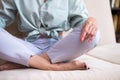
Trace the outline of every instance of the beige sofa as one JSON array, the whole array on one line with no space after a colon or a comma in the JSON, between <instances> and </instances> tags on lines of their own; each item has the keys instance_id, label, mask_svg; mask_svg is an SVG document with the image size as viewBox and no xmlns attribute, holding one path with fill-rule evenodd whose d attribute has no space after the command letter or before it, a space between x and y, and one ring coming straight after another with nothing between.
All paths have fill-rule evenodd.
<instances>
[{"instance_id":1,"label":"beige sofa","mask_svg":"<svg viewBox=\"0 0 120 80\"><path fill-rule=\"evenodd\" d=\"M87 54L80 57L77 59L80 60L85 61L90 67L90 69L88 70L83 70L65 71L48 71L33 69L20 69L16 70L2 71L0 73L0 80L120 80L120 44L116 43L115 38L113 25L112 20L109 3L109 0L85 0L85 2L88 8L90 15L90 16L94 16L98 21L99 26L101 33L101 41L99 45L100 46L98 46ZM22 36L21 35L17 30L17 33L13 31L12 31L15 36L16 35ZM13 28L11 27L12 30L17 29L13 27ZM10 31L11 33L11 30L9 30Z\"/></svg>"}]
</instances>

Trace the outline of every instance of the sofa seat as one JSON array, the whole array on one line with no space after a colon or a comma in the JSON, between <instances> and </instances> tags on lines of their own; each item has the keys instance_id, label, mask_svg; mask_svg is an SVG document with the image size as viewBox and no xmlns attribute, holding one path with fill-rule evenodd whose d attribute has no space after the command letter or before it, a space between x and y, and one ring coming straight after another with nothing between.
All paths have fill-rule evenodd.
<instances>
[{"instance_id":1,"label":"sofa seat","mask_svg":"<svg viewBox=\"0 0 120 80\"><path fill-rule=\"evenodd\" d=\"M112 43L110 44L102 45L98 47L97 47L89 52L88 55L90 55L94 57L96 57L103 60L113 63L118 64L120 64L120 43Z\"/></svg>"},{"instance_id":2,"label":"sofa seat","mask_svg":"<svg viewBox=\"0 0 120 80\"><path fill-rule=\"evenodd\" d=\"M88 70L82 70L66 71L48 71L33 69L23 69L13 70L1 71L0 74L0 80L120 80L120 65L105 61L101 59L96 58L88 55L84 55L76 59L83 61L85 61L88 65L91 68Z\"/></svg>"}]
</instances>

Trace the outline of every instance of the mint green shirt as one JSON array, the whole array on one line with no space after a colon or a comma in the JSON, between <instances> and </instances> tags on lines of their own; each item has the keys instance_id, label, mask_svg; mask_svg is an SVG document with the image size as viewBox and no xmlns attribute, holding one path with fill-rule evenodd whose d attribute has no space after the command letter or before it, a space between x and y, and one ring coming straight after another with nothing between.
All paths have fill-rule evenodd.
<instances>
[{"instance_id":1,"label":"mint green shirt","mask_svg":"<svg viewBox=\"0 0 120 80\"><path fill-rule=\"evenodd\" d=\"M46 2L43 1L45 0L1 0L2 4L2 8L0 10L0 27L5 27L13 22L16 16L17 13L19 17L19 22L18 27L21 32L28 32L28 36L24 39L26 40L29 41L34 41L39 38L41 34L48 34L46 35L51 36L56 39L60 39L59 38L58 32L61 31L66 31L70 29L78 26L84 23L88 17L88 13L83 1L84 0L49 0Z\"/></svg>"}]
</instances>

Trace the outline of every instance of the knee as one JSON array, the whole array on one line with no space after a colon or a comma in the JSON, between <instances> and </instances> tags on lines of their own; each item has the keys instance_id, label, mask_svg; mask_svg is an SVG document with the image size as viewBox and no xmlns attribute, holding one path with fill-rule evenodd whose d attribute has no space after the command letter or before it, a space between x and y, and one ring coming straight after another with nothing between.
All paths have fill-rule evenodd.
<instances>
[{"instance_id":1,"label":"knee","mask_svg":"<svg viewBox=\"0 0 120 80\"><path fill-rule=\"evenodd\" d=\"M90 50L94 48L99 44L100 40L100 32L98 31L95 37L91 43L90 44L87 40L88 46L88 50Z\"/></svg>"},{"instance_id":2,"label":"knee","mask_svg":"<svg viewBox=\"0 0 120 80\"><path fill-rule=\"evenodd\" d=\"M1 38L0 36L1 40L5 35L7 31L4 29L0 27L0 34Z\"/></svg>"},{"instance_id":3,"label":"knee","mask_svg":"<svg viewBox=\"0 0 120 80\"><path fill-rule=\"evenodd\" d=\"M98 31L93 41L95 47L96 46L99 44L100 40L100 31Z\"/></svg>"}]
</instances>

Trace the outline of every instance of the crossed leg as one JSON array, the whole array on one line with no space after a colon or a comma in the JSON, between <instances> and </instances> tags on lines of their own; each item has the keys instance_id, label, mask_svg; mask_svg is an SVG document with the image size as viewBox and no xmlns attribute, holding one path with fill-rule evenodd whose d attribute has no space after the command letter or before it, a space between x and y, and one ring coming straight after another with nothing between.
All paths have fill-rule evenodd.
<instances>
[{"instance_id":1,"label":"crossed leg","mask_svg":"<svg viewBox=\"0 0 120 80\"><path fill-rule=\"evenodd\" d=\"M85 62L77 61L70 61L72 60L91 50L92 49L98 44L99 40L99 32L97 32L97 34L94 40L93 40L90 44L87 40L83 42L80 42L80 37L82 26L81 24L81 26L76 28L67 36L56 43L45 53L39 56L35 56L31 57L31 59L29 61L30 66L35 67L39 69L48 70L81 70L85 69L84 70L88 69L88 68ZM65 63L63 62L66 61Z\"/></svg>"},{"instance_id":2,"label":"crossed leg","mask_svg":"<svg viewBox=\"0 0 120 80\"><path fill-rule=\"evenodd\" d=\"M85 63L83 62L77 61L67 62L63 63L65 62L55 63L51 64L53 63L51 63L49 58L46 53L44 54L40 55L42 56L36 56L38 55L31 57L29 64L30 62L30 66L35 67L39 69L46 70L53 70L57 71L68 70L82 70L85 69L83 70L87 69L87 67Z\"/></svg>"},{"instance_id":3,"label":"crossed leg","mask_svg":"<svg viewBox=\"0 0 120 80\"><path fill-rule=\"evenodd\" d=\"M5 60L11 61L11 62L15 62L15 63L6 63L7 64L1 65L0 67L2 67L1 70L7 70L7 68L4 68L3 66L5 66L5 65L7 66L7 65L10 65L8 68L8 69L18 69L18 68L25 68L26 65L27 67L33 67L33 68L41 69L41 70L57 70L58 71L59 70L60 71L60 70L83 70L83 69L85 70L88 69L86 63L79 61L64 62L64 61L70 61L70 60L74 59L82 55L83 53L85 53L90 50L93 49L96 45L98 43L99 40L99 37L98 37L99 35L96 35L96 38L91 43L89 43L86 41L82 43L80 41L79 39L80 39L80 32L81 32L81 28L80 27L73 30L68 36L60 40L60 41L57 42L57 43L55 43L55 45L54 45L47 52L40 55L35 55L34 51L31 51L31 50L21 43L19 42L20 41L14 40L15 38L14 39L12 35L10 35L8 33L3 36L11 36L11 37L9 37L9 39L10 39L16 42L16 43L18 43L17 45L16 44L13 45L13 44L11 45L10 43L12 42L9 42L7 43L7 46L4 45L5 41L2 41L2 43L0 43L1 44L4 45L4 48L8 47L8 46L12 46L13 48L9 49L13 51L13 53L10 50L11 54L16 55L15 57L15 59L10 59L11 57L10 55L9 56L7 56L7 58L6 58L6 54L4 54L4 53L7 53L7 55L8 55L9 52L4 52L4 50L3 49L0 49L0 50L3 50L1 52L3 52L3 54L1 54L5 58ZM14 47L19 47L17 49L21 49L21 50L17 50L15 51L16 52L16 51L21 51L21 52L17 52L18 53L17 55L16 54L13 54L14 53ZM24 59L24 61L26 61L26 62L24 62L23 61L22 62L20 61L21 59L16 59L16 57L21 58L22 57ZM26 58L26 57L24 57L24 55L26 56L26 55L30 55L30 56L27 57L27 59L24 59L24 58ZM4 39L5 38L5 39L8 39L8 37L4 37L0 39ZM21 51L22 49L26 51ZM7 32L5 30L2 31ZM22 64L22 65L18 65L18 64ZM24 52L24 54L21 53ZM18 62L15 62L15 60ZM15 64L15 63L18 63L18 64ZM22 65L25 65L25 66L22 66ZM18 57L19 55L20 57ZM26 60L28 60L27 62ZM14 57L14 56L11 56ZM21 46L23 46L21 47ZM31 55L33 55L31 56ZM2 34L3 34L3 33ZM9 40L8 40L9 41ZM26 52L27 51L27 52ZM25 54L26 53L26 54ZM9 57L10 56L10 57ZM2 57L1 57L2 58ZM9 58L9 59L8 59ZM29 59L28 59L29 58ZM17 61L18 60L18 61ZM11 65L10 64L11 64ZM10 67L11 66L11 67Z\"/></svg>"},{"instance_id":4,"label":"crossed leg","mask_svg":"<svg viewBox=\"0 0 120 80\"><path fill-rule=\"evenodd\" d=\"M73 61L65 63L64 62L53 64L52 65L48 57L47 58L47 54L42 54L41 56L35 55L34 56L30 58L29 63L30 67L39 69L44 70L53 70L57 71L70 70L87 70L88 68L84 62L77 61ZM27 68L29 67L19 64L10 62L6 62L6 63L1 65L0 67L0 71L5 70L20 69Z\"/></svg>"}]
</instances>

